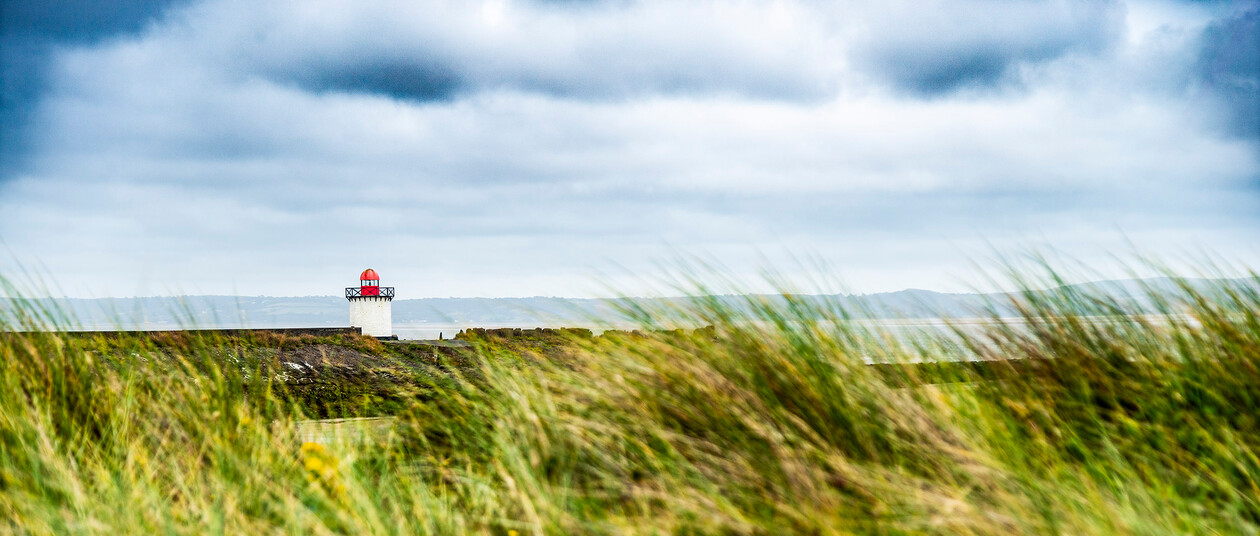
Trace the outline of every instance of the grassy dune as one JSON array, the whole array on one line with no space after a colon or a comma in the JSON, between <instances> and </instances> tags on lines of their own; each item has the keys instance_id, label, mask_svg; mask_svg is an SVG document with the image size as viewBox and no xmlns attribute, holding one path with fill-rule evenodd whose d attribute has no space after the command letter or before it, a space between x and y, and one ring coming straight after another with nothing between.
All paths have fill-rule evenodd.
<instances>
[{"instance_id":1,"label":"grassy dune","mask_svg":"<svg viewBox=\"0 0 1260 536\"><path fill-rule=\"evenodd\" d=\"M702 285L687 306L655 311L627 303L624 315L643 324L645 335L617 334L537 345L483 337L469 355L437 358L411 380L393 422L360 440L303 444L299 422L312 412L275 380L276 364L248 357L242 346L284 345L286 341L85 339L57 332L20 333L59 325L59 314L12 299L0 338L0 533L101 533L772 534L926 533L931 534L1113 534L1255 533L1260 531L1260 278L1153 290L1132 300L1080 290L1034 291L1055 277L1016 281L1028 288L1013 299L1020 316L948 333L893 334L849 320L852 313L816 299L715 300ZM648 330L665 319L713 328L676 334ZM983 365L894 365L945 358L994 360ZM371 340L346 342L375 352Z\"/></svg>"}]
</instances>

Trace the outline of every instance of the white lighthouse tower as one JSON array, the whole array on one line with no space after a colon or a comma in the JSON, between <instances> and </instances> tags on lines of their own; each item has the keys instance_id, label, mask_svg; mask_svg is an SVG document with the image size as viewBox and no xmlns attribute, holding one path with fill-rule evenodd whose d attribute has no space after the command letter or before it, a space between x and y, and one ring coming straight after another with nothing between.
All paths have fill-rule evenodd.
<instances>
[{"instance_id":1,"label":"white lighthouse tower","mask_svg":"<svg viewBox=\"0 0 1260 536\"><path fill-rule=\"evenodd\" d=\"M362 328L362 334L377 337L392 337L392 300L394 296L394 287L379 287L379 276L375 270L369 268L360 275L360 286L346 288L346 297L349 303L350 326Z\"/></svg>"}]
</instances>

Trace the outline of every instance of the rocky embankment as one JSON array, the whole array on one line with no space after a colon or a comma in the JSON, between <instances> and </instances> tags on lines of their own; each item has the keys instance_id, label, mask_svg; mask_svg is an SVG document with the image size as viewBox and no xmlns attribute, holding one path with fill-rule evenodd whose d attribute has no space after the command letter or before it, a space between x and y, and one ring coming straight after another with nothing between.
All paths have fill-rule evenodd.
<instances>
[{"instance_id":1,"label":"rocky embankment","mask_svg":"<svg viewBox=\"0 0 1260 536\"><path fill-rule=\"evenodd\" d=\"M425 393L427 379L465 361L471 345L464 343L414 341L383 343L371 341L367 344L344 345L325 342L258 349L264 362L274 363L273 378L283 385L289 395L315 417L365 416L391 414Z\"/></svg>"},{"instance_id":2,"label":"rocky embankment","mask_svg":"<svg viewBox=\"0 0 1260 536\"><path fill-rule=\"evenodd\" d=\"M372 355L360 350L329 344L315 344L289 349L264 349L263 353L275 352L274 359L281 367L275 374L276 379L288 385L305 385L328 381L362 380L371 381L396 381L404 377L398 363L379 355Z\"/></svg>"}]
</instances>

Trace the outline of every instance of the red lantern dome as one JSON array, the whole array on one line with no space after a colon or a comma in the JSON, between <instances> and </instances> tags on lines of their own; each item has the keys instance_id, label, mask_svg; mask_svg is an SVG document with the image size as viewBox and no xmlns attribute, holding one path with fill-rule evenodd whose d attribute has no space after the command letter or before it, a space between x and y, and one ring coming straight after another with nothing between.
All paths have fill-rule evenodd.
<instances>
[{"instance_id":1,"label":"red lantern dome","mask_svg":"<svg viewBox=\"0 0 1260 536\"><path fill-rule=\"evenodd\" d=\"M360 286L346 288L346 298L353 300L366 297L379 297L389 300L394 297L394 287L381 287L379 274L374 270L369 268L363 271L360 276Z\"/></svg>"},{"instance_id":2,"label":"red lantern dome","mask_svg":"<svg viewBox=\"0 0 1260 536\"><path fill-rule=\"evenodd\" d=\"M379 296L379 276L375 270L368 268L360 275L361 289L361 296Z\"/></svg>"}]
</instances>

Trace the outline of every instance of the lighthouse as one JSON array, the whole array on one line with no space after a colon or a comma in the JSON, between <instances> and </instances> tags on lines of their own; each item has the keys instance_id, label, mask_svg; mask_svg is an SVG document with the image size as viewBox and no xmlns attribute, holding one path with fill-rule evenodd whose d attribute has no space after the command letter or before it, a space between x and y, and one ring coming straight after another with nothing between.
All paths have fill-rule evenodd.
<instances>
[{"instance_id":1,"label":"lighthouse","mask_svg":"<svg viewBox=\"0 0 1260 536\"><path fill-rule=\"evenodd\" d=\"M360 286L345 288L345 294L349 304L350 326L362 328L362 334L377 337L392 337L392 300L394 296L394 287L380 287L379 274L374 270L370 268L362 272L360 279Z\"/></svg>"}]
</instances>

